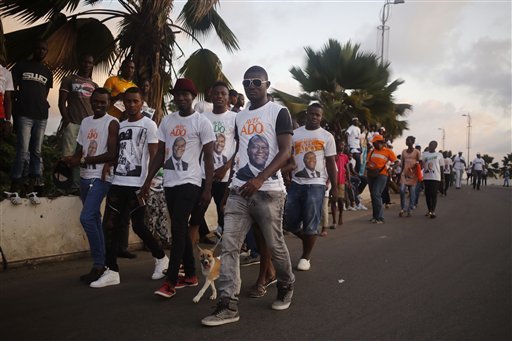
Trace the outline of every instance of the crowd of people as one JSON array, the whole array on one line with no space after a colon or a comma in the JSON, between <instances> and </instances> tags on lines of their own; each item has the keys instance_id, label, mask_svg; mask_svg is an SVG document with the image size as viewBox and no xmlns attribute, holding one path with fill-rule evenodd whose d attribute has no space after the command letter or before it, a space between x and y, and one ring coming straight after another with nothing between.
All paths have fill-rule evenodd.
<instances>
[{"instance_id":1,"label":"crowd of people","mask_svg":"<svg viewBox=\"0 0 512 341\"><path fill-rule=\"evenodd\" d=\"M269 285L276 283L277 295L271 309L286 310L292 302L295 278L293 270L310 271L313 251L317 238L327 236L329 229L340 228L343 223L343 211L368 210L362 201L362 194L367 185L371 196L372 224L384 224L384 207L391 203L389 189L400 192L400 217L410 217L417 206L420 192L425 191L428 218L436 218L437 194L446 195L451 183L460 190L466 161L460 152L452 158L447 152L437 152L437 141L431 141L423 152L413 136L407 137L405 149L397 156L384 127L370 126L367 130L355 116L342 136L335 137L322 127L324 111L319 102L308 105L302 127L293 121L287 108L275 102L268 92L271 83L265 69L259 66L248 67L242 83L246 97L219 80L213 84L204 100L195 102L198 92L191 79L178 78L171 91L177 111L165 116L159 126L151 119L154 111L146 102L149 86L147 79L135 83L135 64L129 60L123 61L118 75L108 78L102 88L91 79L94 58L87 54L82 55L78 73L63 78L59 93L59 110L63 119L59 130L62 143L62 160L71 171L72 177L67 193L79 193L83 205L79 219L89 240L93 268L79 279L94 289L121 283L118 257L127 255L127 237L130 224L154 258L156 263L150 278L163 281L154 294L166 298L172 298L180 288L198 286L194 254L195 247L211 231L205 220L205 214L213 196L218 218L216 232L221 243L222 268L217 284L219 301L214 311L201 321L205 326L215 326L238 321L240 265L259 264L259 277L248 293L250 297L263 297ZM41 146L48 116L47 92L52 86L52 74L43 62L48 49L45 41L39 41L32 60L17 63L13 70L13 81L1 83L3 92L16 91L14 117L17 146L16 158L12 168L12 187L7 194L13 205L19 204L21 187L25 185L32 204L40 203L38 189L42 185ZM480 190L486 170L485 162L478 153L470 165L474 189ZM284 237L285 233L293 234L302 241L302 253L294 268ZM3 97L4 117L11 119L9 95ZM244 244L248 244L252 254L240 257ZM170 254L166 256L165 243L171 241ZM170 233L166 226L166 209L170 219ZM103 215L99 209L104 198L106 203ZM10 72L2 68L1 75Z\"/></svg>"}]
</instances>

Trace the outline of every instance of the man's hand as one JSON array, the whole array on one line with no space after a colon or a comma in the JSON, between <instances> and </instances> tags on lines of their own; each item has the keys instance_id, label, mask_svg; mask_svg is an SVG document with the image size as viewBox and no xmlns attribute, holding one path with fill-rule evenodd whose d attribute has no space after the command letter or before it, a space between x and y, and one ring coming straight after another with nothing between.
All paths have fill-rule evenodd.
<instances>
[{"instance_id":1,"label":"man's hand","mask_svg":"<svg viewBox=\"0 0 512 341\"><path fill-rule=\"evenodd\" d=\"M111 171L111 166L108 162L104 164L102 170L101 180L104 181L110 176L112 175L110 171Z\"/></svg>"},{"instance_id":2,"label":"man's hand","mask_svg":"<svg viewBox=\"0 0 512 341\"><path fill-rule=\"evenodd\" d=\"M335 201L338 196L338 191L337 186L331 186L330 192L329 194L330 198L334 199Z\"/></svg>"},{"instance_id":3,"label":"man's hand","mask_svg":"<svg viewBox=\"0 0 512 341\"><path fill-rule=\"evenodd\" d=\"M137 198L139 202L147 202L148 198L149 198L150 182L145 182L141 188L140 189L137 195Z\"/></svg>"},{"instance_id":4,"label":"man's hand","mask_svg":"<svg viewBox=\"0 0 512 341\"><path fill-rule=\"evenodd\" d=\"M77 155L73 155L71 156L67 156L62 158L61 160L66 163L67 166L72 168L80 165L80 157Z\"/></svg>"},{"instance_id":5,"label":"man's hand","mask_svg":"<svg viewBox=\"0 0 512 341\"><path fill-rule=\"evenodd\" d=\"M204 190L201 195L199 203L199 205L205 208L208 208L209 205L211 200L211 191Z\"/></svg>"},{"instance_id":6,"label":"man's hand","mask_svg":"<svg viewBox=\"0 0 512 341\"><path fill-rule=\"evenodd\" d=\"M263 184L265 180L262 179L257 176L257 177L251 179L247 181L244 185L240 187L239 192L241 196L245 198L249 198L260 189Z\"/></svg>"},{"instance_id":7,"label":"man's hand","mask_svg":"<svg viewBox=\"0 0 512 341\"><path fill-rule=\"evenodd\" d=\"M224 164L224 165L214 170L213 177L213 181L215 182L221 182L227 172L229 171L229 166L228 164Z\"/></svg>"}]
</instances>

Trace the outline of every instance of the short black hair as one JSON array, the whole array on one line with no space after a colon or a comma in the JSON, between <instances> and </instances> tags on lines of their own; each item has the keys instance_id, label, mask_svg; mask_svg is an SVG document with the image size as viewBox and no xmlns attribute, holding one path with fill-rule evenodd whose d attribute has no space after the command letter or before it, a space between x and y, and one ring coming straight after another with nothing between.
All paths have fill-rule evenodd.
<instances>
[{"instance_id":1,"label":"short black hair","mask_svg":"<svg viewBox=\"0 0 512 341\"><path fill-rule=\"evenodd\" d=\"M322 110L323 112L323 107L320 103L316 102L312 103L308 106L308 110L310 108L318 108Z\"/></svg>"},{"instance_id":2,"label":"short black hair","mask_svg":"<svg viewBox=\"0 0 512 341\"><path fill-rule=\"evenodd\" d=\"M216 87L220 86L225 87L228 91L229 93L229 87L225 82L221 81L217 81L211 86L210 90L211 90Z\"/></svg>"},{"instance_id":3,"label":"short black hair","mask_svg":"<svg viewBox=\"0 0 512 341\"><path fill-rule=\"evenodd\" d=\"M141 88L137 87L131 87L129 88L124 92L125 94L130 93L139 94L142 98L142 92Z\"/></svg>"},{"instance_id":4,"label":"short black hair","mask_svg":"<svg viewBox=\"0 0 512 341\"><path fill-rule=\"evenodd\" d=\"M236 90L232 89L229 90L229 95L230 97L234 96L238 96L238 92Z\"/></svg>"},{"instance_id":5,"label":"short black hair","mask_svg":"<svg viewBox=\"0 0 512 341\"><path fill-rule=\"evenodd\" d=\"M255 65L256 66L252 66L249 68L247 70L244 74L244 75L248 73L258 73L262 74L265 78L265 80L268 80L268 75L266 71L263 67Z\"/></svg>"},{"instance_id":6,"label":"short black hair","mask_svg":"<svg viewBox=\"0 0 512 341\"><path fill-rule=\"evenodd\" d=\"M106 88L102 87L99 87L95 89L92 94L91 97L96 94L105 94L109 96L110 98L110 93Z\"/></svg>"}]
</instances>

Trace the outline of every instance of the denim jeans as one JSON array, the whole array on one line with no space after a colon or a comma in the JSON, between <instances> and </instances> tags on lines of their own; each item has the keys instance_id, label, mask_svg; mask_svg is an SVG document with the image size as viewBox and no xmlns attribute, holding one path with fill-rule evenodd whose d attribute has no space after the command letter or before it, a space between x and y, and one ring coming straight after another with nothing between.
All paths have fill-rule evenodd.
<instances>
[{"instance_id":1,"label":"denim jeans","mask_svg":"<svg viewBox=\"0 0 512 341\"><path fill-rule=\"evenodd\" d=\"M286 229L291 232L296 233L300 231L302 225L302 232L306 235L317 235L320 231L319 226L322 216L322 207L325 190L325 185L314 184L310 185L303 185L292 182L289 188L285 212L285 221Z\"/></svg>"},{"instance_id":2,"label":"denim jeans","mask_svg":"<svg viewBox=\"0 0 512 341\"><path fill-rule=\"evenodd\" d=\"M39 120L21 116L15 117L16 123L16 133L17 137L15 162L12 169L11 176L12 179L18 181L29 175L34 178L40 178L42 174L41 170L42 160L41 152L47 121L46 119Z\"/></svg>"},{"instance_id":3,"label":"denim jeans","mask_svg":"<svg viewBox=\"0 0 512 341\"><path fill-rule=\"evenodd\" d=\"M385 188L387 183L388 177L387 175L380 175L376 177L368 177L368 184L371 196L372 209L373 213L373 218L379 220L383 220L383 211L382 194Z\"/></svg>"},{"instance_id":4,"label":"denim jeans","mask_svg":"<svg viewBox=\"0 0 512 341\"><path fill-rule=\"evenodd\" d=\"M92 257L93 259L93 266L98 267L105 265L105 242L100 209L101 204L112 183L96 178L90 179L82 179L80 181L80 195L83 205L83 206L80 216L80 220L88 239Z\"/></svg>"},{"instance_id":5,"label":"denim jeans","mask_svg":"<svg viewBox=\"0 0 512 341\"><path fill-rule=\"evenodd\" d=\"M62 156L70 156L74 155L76 148L77 143L76 141L79 131L81 125L70 122L62 131ZM73 167L73 180L72 189L78 188L78 186L80 179L80 172L79 167Z\"/></svg>"},{"instance_id":6,"label":"denim jeans","mask_svg":"<svg viewBox=\"0 0 512 341\"><path fill-rule=\"evenodd\" d=\"M256 223L261 230L267 245L271 249L273 262L276 270L276 276L279 283L286 285L294 283L295 279L292 269L289 252L284 239L282 227L282 220L285 198L285 192L259 191L247 199L239 195L237 187L231 189L226 205L224 216L224 231L222 239L222 264L221 271L217 286L220 298L227 298L235 299L235 293L239 276L239 258L240 250L244 240L252 225Z\"/></svg>"},{"instance_id":7,"label":"denim jeans","mask_svg":"<svg viewBox=\"0 0 512 341\"><path fill-rule=\"evenodd\" d=\"M413 206L415 206L416 199L416 185L407 185L401 182L400 187L400 196L401 210L405 210L409 213L411 211ZM408 189L409 195L409 203L407 207L407 209L405 205L406 197L406 188Z\"/></svg>"}]
</instances>

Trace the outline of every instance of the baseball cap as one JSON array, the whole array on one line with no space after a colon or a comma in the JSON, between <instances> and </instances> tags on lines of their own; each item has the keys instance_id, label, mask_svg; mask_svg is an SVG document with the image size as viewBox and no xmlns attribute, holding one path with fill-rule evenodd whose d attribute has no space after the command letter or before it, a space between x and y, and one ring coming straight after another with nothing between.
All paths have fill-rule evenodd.
<instances>
[{"instance_id":1,"label":"baseball cap","mask_svg":"<svg viewBox=\"0 0 512 341\"><path fill-rule=\"evenodd\" d=\"M384 142L385 141L382 135L378 134L376 135L372 138L371 143L374 143L378 141Z\"/></svg>"},{"instance_id":2,"label":"baseball cap","mask_svg":"<svg viewBox=\"0 0 512 341\"><path fill-rule=\"evenodd\" d=\"M71 168L62 160L58 160L53 170L52 177L53 182L56 188L64 190L70 188L73 183L73 172Z\"/></svg>"}]
</instances>

